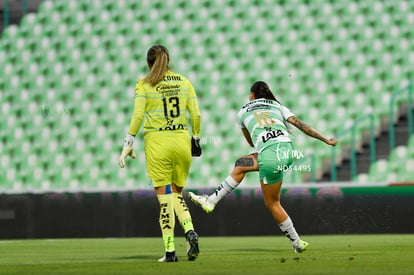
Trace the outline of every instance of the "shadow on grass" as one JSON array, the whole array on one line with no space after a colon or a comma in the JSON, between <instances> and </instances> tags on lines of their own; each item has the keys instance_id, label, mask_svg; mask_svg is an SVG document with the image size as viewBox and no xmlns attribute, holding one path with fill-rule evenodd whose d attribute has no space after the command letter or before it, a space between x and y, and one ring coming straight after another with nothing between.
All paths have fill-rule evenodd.
<instances>
[{"instance_id":1,"label":"shadow on grass","mask_svg":"<svg viewBox=\"0 0 414 275\"><path fill-rule=\"evenodd\" d=\"M268 253L268 252L272 253L280 251L283 251L283 249L267 248L240 248L236 249L228 249L228 251L246 252L264 252Z\"/></svg>"},{"instance_id":2,"label":"shadow on grass","mask_svg":"<svg viewBox=\"0 0 414 275\"><path fill-rule=\"evenodd\" d=\"M156 256L150 255L136 255L134 256L117 257L113 258L115 260L152 260L157 259Z\"/></svg>"}]
</instances>

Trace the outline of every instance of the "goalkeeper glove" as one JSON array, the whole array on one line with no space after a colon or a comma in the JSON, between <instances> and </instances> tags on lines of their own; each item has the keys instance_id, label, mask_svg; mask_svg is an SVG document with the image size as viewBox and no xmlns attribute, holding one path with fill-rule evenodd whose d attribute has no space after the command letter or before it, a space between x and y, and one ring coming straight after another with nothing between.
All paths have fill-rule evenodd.
<instances>
[{"instance_id":1,"label":"goalkeeper glove","mask_svg":"<svg viewBox=\"0 0 414 275\"><path fill-rule=\"evenodd\" d=\"M136 157L135 153L133 152L134 136L127 134L125 138L125 139L121 155L119 159L119 165L122 169L123 168L126 166L125 163L125 158L129 156L133 159L137 158Z\"/></svg>"},{"instance_id":2,"label":"goalkeeper glove","mask_svg":"<svg viewBox=\"0 0 414 275\"><path fill-rule=\"evenodd\" d=\"M197 157L201 156L202 152L202 150L200 144L200 139L197 137L192 137L191 140L191 146L192 156Z\"/></svg>"}]
</instances>

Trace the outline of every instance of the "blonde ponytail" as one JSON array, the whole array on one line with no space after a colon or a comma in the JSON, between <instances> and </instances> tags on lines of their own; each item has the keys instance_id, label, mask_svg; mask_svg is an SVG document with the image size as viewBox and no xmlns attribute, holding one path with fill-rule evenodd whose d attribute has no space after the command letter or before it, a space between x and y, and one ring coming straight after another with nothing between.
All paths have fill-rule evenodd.
<instances>
[{"instance_id":1,"label":"blonde ponytail","mask_svg":"<svg viewBox=\"0 0 414 275\"><path fill-rule=\"evenodd\" d=\"M153 87L154 86L159 83L163 78L165 74L169 69L169 56L167 48L160 45L156 45L151 47L148 51L147 56L147 61L149 68L150 66L150 71L146 77L144 78L144 82L150 83Z\"/></svg>"}]
</instances>

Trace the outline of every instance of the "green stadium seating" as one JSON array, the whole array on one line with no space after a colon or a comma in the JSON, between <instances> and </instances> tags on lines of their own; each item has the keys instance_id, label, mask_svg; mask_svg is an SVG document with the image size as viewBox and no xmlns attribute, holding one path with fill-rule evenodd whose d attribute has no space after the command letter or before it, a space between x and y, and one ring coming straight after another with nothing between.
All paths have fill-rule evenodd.
<instances>
[{"instance_id":1,"label":"green stadium seating","mask_svg":"<svg viewBox=\"0 0 414 275\"><path fill-rule=\"evenodd\" d=\"M382 160L377 162L372 165L368 174L368 178L373 181L377 181L384 182L388 181L401 182L410 182L413 180L412 175L412 168L414 164L414 135L412 135L409 140L407 146L398 146L393 149L388 159L386 160ZM385 167L378 169L378 165L379 162Z\"/></svg>"},{"instance_id":2,"label":"green stadium seating","mask_svg":"<svg viewBox=\"0 0 414 275\"><path fill-rule=\"evenodd\" d=\"M373 112L377 129L380 125L380 118L388 115L390 93L407 84L413 77L414 57L410 46L413 36L414 5L406 0L396 5L393 1L374 2L368 1L240 1L136 1L84 0L78 1L42 1L37 13L28 13L18 26L10 26L2 32L0 42L0 109L0 145L2 161L0 165L0 191L27 192L134 189L148 187L141 135L137 141L138 160L128 162L128 169L122 170L117 167L119 151L131 115L136 80L147 72L145 61L146 48L155 43L166 44L171 51L171 67L189 77L198 92L203 120L204 153L202 159L194 159L188 182L201 186L214 186L228 175L236 158L252 151L240 135L236 120L238 110L248 99L249 86L256 80L267 81L279 99L301 118L325 134L334 137L362 114ZM375 163L367 174L358 177L358 181L411 180L408 171L414 157L414 140L412 136L405 149L395 148L388 160ZM331 148L294 130L296 147L309 157L314 156L312 168L319 178L326 158L331 156ZM289 183L308 181L310 175L290 173L284 179ZM358 143L367 126L364 122L356 131ZM343 137L338 147L345 148L350 144L350 135ZM258 184L256 175L247 177L246 184ZM407 161L400 160L404 150ZM338 160L343 153L338 152Z\"/></svg>"}]
</instances>

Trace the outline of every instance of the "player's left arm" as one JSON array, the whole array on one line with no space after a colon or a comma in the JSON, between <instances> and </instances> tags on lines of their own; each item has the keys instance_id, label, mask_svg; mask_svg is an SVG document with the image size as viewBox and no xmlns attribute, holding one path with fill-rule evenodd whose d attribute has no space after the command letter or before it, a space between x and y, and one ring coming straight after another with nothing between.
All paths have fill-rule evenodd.
<instances>
[{"instance_id":1,"label":"player's left arm","mask_svg":"<svg viewBox=\"0 0 414 275\"><path fill-rule=\"evenodd\" d=\"M189 91L189 95L187 107L190 116L192 131L192 136L197 138L200 137L201 125L201 116L199 108L199 106L197 98L196 93L192 85L189 80L187 80L187 84Z\"/></svg>"},{"instance_id":2,"label":"player's left arm","mask_svg":"<svg viewBox=\"0 0 414 275\"><path fill-rule=\"evenodd\" d=\"M192 132L191 145L192 156L198 157L202 155L202 151L200 143L201 121L201 116L198 103L197 97L194 89L191 83L188 80L189 96L187 107L187 109L190 115L191 124Z\"/></svg>"},{"instance_id":3,"label":"player's left arm","mask_svg":"<svg viewBox=\"0 0 414 275\"><path fill-rule=\"evenodd\" d=\"M324 136L318 132L318 131L307 124L295 116L290 116L287 120L288 122L292 124L300 130L307 135L320 140L327 144L332 146L336 146L337 142L338 142L336 138L331 138L329 139Z\"/></svg>"}]
</instances>

